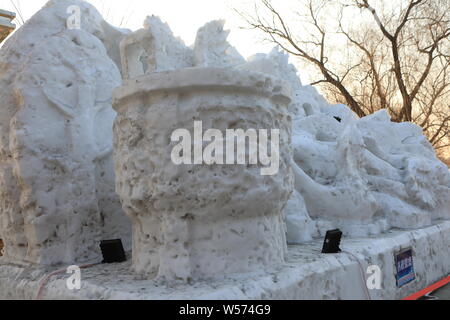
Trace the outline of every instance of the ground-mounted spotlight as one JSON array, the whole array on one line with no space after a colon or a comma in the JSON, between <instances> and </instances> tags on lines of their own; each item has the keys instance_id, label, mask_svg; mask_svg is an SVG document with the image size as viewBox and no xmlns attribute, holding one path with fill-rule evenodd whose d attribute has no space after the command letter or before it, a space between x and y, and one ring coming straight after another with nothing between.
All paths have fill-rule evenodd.
<instances>
[{"instance_id":1,"label":"ground-mounted spotlight","mask_svg":"<svg viewBox=\"0 0 450 320\"><path fill-rule=\"evenodd\" d=\"M126 257L125 253L121 239L116 239L112 240L107 240L101 241L100 247L102 252L103 258L102 264L103 263L113 263L122 262L126 261Z\"/></svg>"},{"instance_id":2,"label":"ground-mounted spotlight","mask_svg":"<svg viewBox=\"0 0 450 320\"><path fill-rule=\"evenodd\" d=\"M322 252L323 253L339 253L341 252L340 245L342 235L342 231L338 230L340 229L337 229L333 230L327 231L324 241Z\"/></svg>"}]
</instances>

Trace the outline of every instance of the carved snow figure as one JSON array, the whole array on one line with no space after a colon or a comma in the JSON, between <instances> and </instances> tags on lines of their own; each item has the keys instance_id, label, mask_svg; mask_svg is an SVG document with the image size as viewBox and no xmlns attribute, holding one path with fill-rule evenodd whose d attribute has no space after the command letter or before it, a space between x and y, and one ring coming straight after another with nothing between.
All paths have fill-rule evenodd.
<instances>
[{"instance_id":1,"label":"carved snow figure","mask_svg":"<svg viewBox=\"0 0 450 320\"><path fill-rule=\"evenodd\" d=\"M221 225L207 234L200 222L189 224L192 216L204 214L206 209L188 203L196 199L192 190L183 190L190 198L185 204L179 195L164 194L164 183L156 180L153 206L160 216L170 217L172 198L181 209L189 208L173 226L171 218L157 219L153 226L145 219L139 220L135 211L150 212L143 196L153 184L141 184L140 161L118 157L121 162L131 161L133 166L117 166L118 188L124 199L124 207L135 222L135 269L141 272L159 271L161 277L189 279L224 271L228 272L243 270L254 260L264 266L268 260L280 261L285 247L280 241L278 210L282 210L289 194L293 169L296 189L285 209L287 238L290 243L301 243L333 227L340 227L351 237L375 234L390 228L421 228L441 219L450 219L450 171L438 158L419 127L409 123L392 123L385 110L359 120L345 105L329 105L312 86L303 86L294 67L288 63L288 57L276 50L267 55L259 54L245 61L227 41L228 32L223 30L223 21L213 21L200 29L194 46L190 48L173 36L168 26L155 17L147 18L144 29L131 33L108 25L92 6L81 0L55 0L50 2L8 40L0 50L0 236L5 244L3 262L44 264L67 263L99 257L98 241L103 238L122 238L127 246L130 233L128 219L123 213L113 187L114 176L111 154L111 128L115 113L111 108L112 89L121 85L120 65L124 78L137 82L126 86L137 87L143 95L119 102L138 108L135 114L122 116L115 131L130 130L130 146L146 138L153 145L152 135L159 136L152 130L192 119L178 117L178 105L189 105L212 128L216 123L224 127L269 125L273 119L264 112L246 117L255 108L269 105L279 98L275 92L284 88L264 79L282 79L290 83L293 94L289 109L290 117L278 121L275 126L283 127L292 120L293 126L282 130L285 156L294 150L292 159L283 158L281 170L284 181L260 181L247 173L234 176L228 187L214 191L226 196L217 214L234 205L240 190L245 189L247 201L235 212L251 207L269 215L262 224L241 223L232 210L233 229L224 227L222 232L238 237L246 229L261 227L266 237L254 251L248 250L251 242L243 244L241 250L229 252L238 262L235 267L206 264L206 257L228 253L222 247L215 252L206 245L209 235L221 234ZM223 100L214 94L213 75L204 75L204 81L185 70L195 67L211 71L221 67L219 74L231 76L218 86L224 88ZM148 177L170 178L177 172L165 162L162 154L144 153L158 158L157 166L149 168ZM78 11L69 10L73 5L80 10L81 28L67 28L67 18ZM176 238L161 237L177 233L195 244L189 254ZM184 72L193 76L192 87L179 85L186 81L177 77ZM196 183L209 192L217 186L199 178ZM253 85L243 90L242 83L251 73ZM146 252L151 241L164 251ZM225 107L236 102L241 102L233 113ZM218 171L217 183L229 182ZM157 92L155 99L146 95L146 91ZM153 87L147 83L148 78L159 82ZM227 248L241 242L223 242ZM134 158L144 161L136 148ZM201 232L183 229L188 224ZM170 93L167 98L158 96L165 90ZM171 82L169 75L174 75L180 82ZM134 123L145 122L137 131ZM146 110L159 110L150 116ZM200 260L199 268L191 263ZM175 260L181 267L172 268ZM144 127L147 122L156 127ZM150 230L137 228L141 224ZM146 237L156 233L156 239ZM171 109L172 118L165 114Z\"/></svg>"},{"instance_id":2,"label":"carved snow figure","mask_svg":"<svg viewBox=\"0 0 450 320\"><path fill-rule=\"evenodd\" d=\"M216 20L208 23L198 30L194 48L195 66L204 67L232 67L246 62L244 58L239 54L237 50L228 43L227 39L230 31L224 29L225 20Z\"/></svg>"},{"instance_id":3,"label":"carved snow figure","mask_svg":"<svg viewBox=\"0 0 450 320\"><path fill-rule=\"evenodd\" d=\"M8 40L0 52L0 236L5 242L3 262L30 263L45 265L100 259L99 244L100 239L122 238L128 247L130 233L128 220L121 209L119 200L114 191L114 175L112 159L112 124L116 114L111 106L112 89L121 84L120 71L108 55L107 46L111 53L118 50L110 36L121 32L106 24L92 6L82 0L62 1L51 1ZM70 29L66 28L67 10L72 5L79 6L81 14L81 29Z\"/></svg>"},{"instance_id":4,"label":"carved snow figure","mask_svg":"<svg viewBox=\"0 0 450 320\"><path fill-rule=\"evenodd\" d=\"M367 175L367 179L375 197L389 221L391 227L406 228L415 228L430 225L434 220L443 219L450 219L450 172L445 164L438 160L431 145L423 134L421 128L411 123L391 123L389 115L383 110L361 119L358 123L358 128L363 134L366 149L365 154L364 171Z\"/></svg>"},{"instance_id":5,"label":"carved snow figure","mask_svg":"<svg viewBox=\"0 0 450 320\"><path fill-rule=\"evenodd\" d=\"M405 228L420 228L431 224L434 219L450 219L450 173L447 167L438 160L432 147L423 134L420 128L410 123L392 123L386 111L382 110L373 115L360 119L345 105L329 105L312 86L302 86L295 68L289 64L287 56L274 49L269 55L259 54L252 57L246 64L238 65L237 68L261 72L279 77L289 81L294 91L293 100L290 109L293 120L293 140L294 155L292 164L296 178L296 189L301 196L294 194L285 213L288 227L287 238L307 241L311 232L299 225L298 221L304 221L310 226L309 216L317 222L318 231L322 234L327 228L341 227L346 234L353 236L361 236L379 233L392 227ZM298 214L294 215L292 205L295 201L298 206Z\"/></svg>"},{"instance_id":6,"label":"carved snow figure","mask_svg":"<svg viewBox=\"0 0 450 320\"><path fill-rule=\"evenodd\" d=\"M160 18L155 16L148 16L144 22L144 28L130 34L121 42L122 64L125 79L133 78L155 72L174 70L191 67L231 67L237 64L245 63L245 59L227 42L229 31L222 30L225 22L221 20L208 22L206 25L199 29L193 49L186 46L183 40L174 36L170 28L167 24L162 22Z\"/></svg>"},{"instance_id":7,"label":"carved snow figure","mask_svg":"<svg viewBox=\"0 0 450 320\"><path fill-rule=\"evenodd\" d=\"M188 48L181 39L175 37L167 24L162 22L161 19L155 16L148 16L144 23L144 28L127 35L120 45L121 50L122 66L124 73L124 78L128 79L151 73L184 68L193 66L193 53L192 49Z\"/></svg>"}]
</instances>

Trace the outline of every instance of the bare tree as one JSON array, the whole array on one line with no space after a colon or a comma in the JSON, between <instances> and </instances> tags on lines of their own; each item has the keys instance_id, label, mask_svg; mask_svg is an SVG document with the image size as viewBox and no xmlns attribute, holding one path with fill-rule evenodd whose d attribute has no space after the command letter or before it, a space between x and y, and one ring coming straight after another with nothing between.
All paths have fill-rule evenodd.
<instances>
[{"instance_id":1,"label":"bare tree","mask_svg":"<svg viewBox=\"0 0 450 320\"><path fill-rule=\"evenodd\" d=\"M450 34L450 2L446 0L427 0L371 1L378 5L373 7L369 0L296 0L297 7L302 6L293 16L279 9L269 0L259 0L252 15L240 12L251 28L264 32L266 38L306 64L314 67L316 78L312 84L320 87L321 91L333 102L347 104L358 116L362 117L382 109L388 109L395 122L410 121L420 125L439 154L443 154L450 151Z\"/></svg>"}]
</instances>

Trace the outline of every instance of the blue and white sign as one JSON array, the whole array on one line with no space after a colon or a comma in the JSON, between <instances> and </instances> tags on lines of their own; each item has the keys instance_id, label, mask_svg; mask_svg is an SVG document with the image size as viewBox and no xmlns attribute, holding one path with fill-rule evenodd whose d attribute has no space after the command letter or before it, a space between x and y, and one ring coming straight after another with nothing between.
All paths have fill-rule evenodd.
<instances>
[{"instance_id":1,"label":"blue and white sign","mask_svg":"<svg viewBox=\"0 0 450 320\"><path fill-rule=\"evenodd\" d=\"M409 283L415 279L415 275L413 261L413 252L411 248L409 248L395 255L396 271L397 271L396 278L396 283L399 288Z\"/></svg>"}]
</instances>

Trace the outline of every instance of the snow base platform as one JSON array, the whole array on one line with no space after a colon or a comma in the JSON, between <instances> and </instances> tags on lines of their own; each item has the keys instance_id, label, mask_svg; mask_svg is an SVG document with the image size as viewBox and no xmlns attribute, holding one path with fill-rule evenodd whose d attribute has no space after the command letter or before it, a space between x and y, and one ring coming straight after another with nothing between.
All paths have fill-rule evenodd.
<instances>
[{"instance_id":1,"label":"snow base platform","mask_svg":"<svg viewBox=\"0 0 450 320\"><path fill-rule=\"evenodd\" d=\"M183 283L173 283L169 285L156 280L149 280L131 271L131 261L115 264L102 264L81 270L81 290L68 290L67 281L71 274L62 273L51 278L42 292L42 299L123 300L198 300L249 300L281 299L302 300L369 299L361 271L365 271L365 277L374 280L373 266L377 266L380 271L378 280L381 288L368 290L371 300L402 299L421 290L447 276L450 272L450 221L443 221L433 226L416 230L393 230L375 237L355 239L342 239L341 250L346 251L338 254L320 254L323 240L316 240L309 244L289 246L286 262L282 265L250 273L222 277L189 284ZM35 299L42 279L47 275L60 268L44 269L5 264L0 263L0 299ZM397 288L395 254L412 248L415 279L402 287Z\"/></svg>"}]
</instances>

